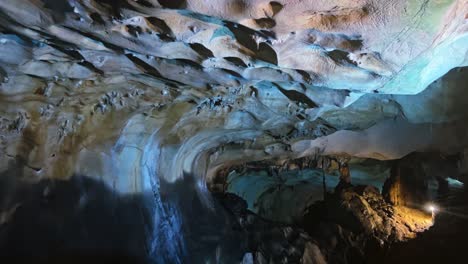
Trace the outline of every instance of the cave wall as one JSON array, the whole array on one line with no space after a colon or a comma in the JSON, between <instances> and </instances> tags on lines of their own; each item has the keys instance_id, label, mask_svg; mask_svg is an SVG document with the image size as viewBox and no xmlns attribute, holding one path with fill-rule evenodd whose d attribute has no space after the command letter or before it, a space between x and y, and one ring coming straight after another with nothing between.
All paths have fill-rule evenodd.
<instances>
[{"instance_id":1,"label":"cave wall","mask_svg":"<svg viewBox=\"0 0 468 264\"><path fill-rule=\"evenodd\" d=\"M421 0L362 1L266 1L262 0L184 1L76 0L60 1L5 0L0 3L0 171L10 171L13 163L15 168L11 187L50 181L66 182L79 175L95 180L122 196L143 195L151 213L159 216L176 215L180 201L171 195L174 189L192 194L200 200L201 211L209 213L215 202L208 189L222 172L252 162L287 163L291 160L314 156L338 156L387 161L402 158L413 152L435 151L447 154L464 152L467 144L465 98L468 37L466 18L468 4L462 0L425 1ZM252 191L232 182L233 194ZM176 226L182 217L165 221L156 220L152 225L172 223ZM362 182L374 182L373 173L366 172ZM176 231L163 229L162 237L170 237ZM172 186L188 180L190 184L179 189ZM3 211L11 211L15 204L5 203ZM351 183L360 173L351 169ZM312 184L303 193L320 188ZM249 200L246 208L253 209Z\"/></svg>"}]
</instances>

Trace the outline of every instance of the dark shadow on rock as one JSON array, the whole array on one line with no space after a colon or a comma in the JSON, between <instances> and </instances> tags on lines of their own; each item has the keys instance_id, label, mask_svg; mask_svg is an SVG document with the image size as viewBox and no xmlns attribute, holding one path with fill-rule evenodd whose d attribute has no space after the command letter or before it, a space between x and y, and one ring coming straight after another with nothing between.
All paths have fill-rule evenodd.
<instances>
[{"instance_id":1,"label":"dark shadow on rock","mask_svg":"<svg viewBox=\"0 0 468 264\"><path fill-rule=\"evenodd\" d=\"M180 9L185 8L187 4L186 1L187 0L158 0L158 2L162 7L172 9Z\"/></svg>"},{"instance_id":2,"label":"dark shadow on rock","mask_svg":"<svg viewBox=\"0 0 468 264\"><path fill-rule=\"evenodd\" d=\"M59 0L43 0L44 6L44 7L49 9L57 13L64 14L62 13L73 12L73 9L68 2L69 1Z\"/></svg>"},{"instance_id":3,"label":"dark shadow on rock","mask_svg":"<svg viewBox=\"0 0 468 264\"><path fill-rule=\"evenodd\" d=\"M207 190L201 193L197 186L197 180L192 175L185 175L184 178L173 183L168 183L161 179L160 186L160 191L161 199L165 204L170 205L177 210L177 214L179 218L182 230L185 253L187 263L239 263L247 248L245 232L239 229L235 215L223 206L219 199L217 199Z\"/></svg>"},{"instance_id":4,"label":"dark shadow on rock","mask_svg":"<svg viewBox=\"0 0 468 264\"><path fill-rule=\"evenodd\" d=\"M187 177L174 183L161 183L159 193L121 195L103 183L88 177L76 175L68 180L42 180L37 183L26 183L21 180L22 174L21 161L11 163L8 170L0 174L0 258L16 263L106 263L207 263L207 261L220 263L239 263L245 251L245 244L241 241L246 235L235 227L235 217L221 206L217 200L213 200L212 209L205 206L195 188L196 184L192 177Z\"/></svg>"},{"instance_id":5,"label":"dark shadow on rock","mask_svg":"<svg viewBox=\"0 0 468 264\"><path fill-rule=\"evenodd\" d=\"M199 263L240 263L246 252L252 252L275 263L286 260L296 263L301 257L306 243L311 239L300 230L267 221L248 211L246 202L233 194L221 194L213 195L202 188L195 177L188 175L172 184L160 179L155 181L152 192L141 194L121 195L105 184L89 177L76 175L67 180L42 180L37 183L27 183L22 180L23 163L19 160L11 163L8 170L0 174L0 259L16 263Z\"/></svg>"},{"instance_id":6,"label":"dark shadow on rock","mask_svg":"<svg viewBox=\"0 0 468 264\"><path fill-rule=\"evenodd\" d=\"M133 195L121 196L111 190L101 182L82 176L75 176L66 181L43 180L35 184L21 183L19 169L11 166L9 170L0 174L0 204L1 208L0 227L0 258L22 262L49 263L146 263L146 246L151 226L145 219L149 216L143 206L143 197L139 195Z\"/></svg>"}]
</instances>

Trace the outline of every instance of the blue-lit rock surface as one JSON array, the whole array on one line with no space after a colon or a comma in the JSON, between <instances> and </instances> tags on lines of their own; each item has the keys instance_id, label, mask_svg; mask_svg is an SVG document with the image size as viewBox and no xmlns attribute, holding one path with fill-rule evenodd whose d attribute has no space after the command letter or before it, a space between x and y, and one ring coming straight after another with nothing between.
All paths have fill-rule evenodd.
<instances>
[{"instance_id":1,"label":"blue-lit rock surface","mask_svg":"<svg viewBox=\"0 0 468 264\"><path fill-rule=\"evenodd\" d=\"M468 111L467 97L468 4L465 0L315 1L218 0L214 1L190 0L1 0L0 5L0 186L0 254L28 254L47 257L47 249L56 248L49 254L121 254L135 257L135 261L159 263L344 263L355 255L364 256L366 239L358 236L340 220L349 219L366 230L371 240L382 246L412 237L432 224L425 217L382 199L404 192L400 185L409 182L405 173L391 173L402 168L422 172L424 180L413 184L448 186L446 178L467 182ZM345 234L332 246L306 222L325 226L324 232ZM35 240L26 236L37 215L39 247L33 250ZM323 212L327 206L338 213L328 218ZM356 185L373 185L377 189L363 189ZM349 205L347 211L336 204L340 201ZM359 214L356 208L360 208L369 214ZM388 206L391 213L381 211Z\"/></svg>"}]
</instances>

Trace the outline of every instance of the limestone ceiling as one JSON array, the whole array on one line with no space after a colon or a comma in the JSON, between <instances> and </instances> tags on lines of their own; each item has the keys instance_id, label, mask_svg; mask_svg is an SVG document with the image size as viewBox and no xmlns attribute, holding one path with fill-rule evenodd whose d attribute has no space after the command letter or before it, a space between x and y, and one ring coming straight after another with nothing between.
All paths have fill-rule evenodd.
<instances>
[{"instance_id":1,"label":"limestone ceiling","mask_svg":"<svg viewBox=\"0 0 468 264\"><path fill-rule=\"evenodd\" d=\"M293 1L231 0L208 1L104 0L5 0L0 2L0 112L1 151L8 157L21 157L32 174L60 177L77 172L94 174L98 172L82 171L81 163L93 156L101 162L94 167L103 167L108 154L118 152L117 159L130 160L141 154L126 152L130 145L141 150L155 141L149 137L157 132L157 144L162 145L160 171L171 171L170 180L177 179L185 171L199 170L202 175L225 164L236 163L246 159L259 159L297 157L313 153L315 139L346 129L356 130L340 132L335 137L348 133L369 133L364 130L393 118L399 119L388 129L397 129L404 123L403 133L416 133L429 122L456 122L451 126L441 128L440 138L457 126L464 104L448 109L452 101L435 104L437 96L456 98L464 93L462 85L466 86L465 69L455 69L441 81L432 83L454 68L466 66L468 45L467 2L463 0L425 1L414 0L372 1ZM394 146L407 145L403 151L389 152L385 145L364 139L371 153L355 152L355 146L331 146L332 152L388 159L432 146L431 140L408 145L408 140L398 141ZM323 137L318 148L325 149L329 141ZM193 162L208 159L203 166ZM1 166L6 166L8 159L4 159Z\"/></svg>"}]
</instances>

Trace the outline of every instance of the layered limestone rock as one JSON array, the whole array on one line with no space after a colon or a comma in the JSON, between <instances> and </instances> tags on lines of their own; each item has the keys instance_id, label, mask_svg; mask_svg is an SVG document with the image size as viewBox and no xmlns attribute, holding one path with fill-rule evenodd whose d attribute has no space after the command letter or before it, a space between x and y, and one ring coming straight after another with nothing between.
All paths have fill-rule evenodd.
<instances>
[{"instance_id":1,"label":"layered limestone rock","mask_svg":"<svg viewBox=\"0 0 468 264\"><path fill-rule=\"evenodd\" d=\"M447 154L464 152L468 144L465 106L468 38L467 23L468 3L463 0L428 1L424 0L356 1L224 0L220 1L172 0L5 0L0 2L0 170L16 175L5 184L13 191L19 186L71 180L77 175L101 182L119 196L141 195L151 215L148 226L159 227L160 231L147 235L162 241L177 241L162 250L154 238L148 248L149 255L162 251L160 261L183 262L194 243L185 241L185 236L174 239L185 228L186 204L173 193L195 193L200 203L199 214L209 216L218 205L209 191L232 192L247 200L247 208L261 214L259 208L265 209L266 215L288 222L302 218L306 209L324 193L317 171L327 169L327 179L333 179L328 188L334 188L338 172L347 182L363 184L383 182L375 175L388 175L388 167L372 170L363 162L338 162L355 158L385 160L399 159L414 151L435 151ZM328 259L319 253L317 243L310 239L299 242L300 253L287 255L321 262ZM275 197L294 197L301 205L296 208L286 208L266 200L256 208L249 197L263 194ZM291 160L317 160L315 166L306 166L302 175ZM257 172L236 170L230 179L226 175L247 164L259 166ZM17 205L12 199L1 205L2 212L13 212ZM201 261L219 258L229 250L218 250L214 257L199 256ZM285 172L271 174L271 167L292 166ZM318 157L336 157L330 165L318 162ZM306 181L300 192L290 191ZM258 189L244 187L259 181Z\"/></svg>"},{"instance_id":2,"label":"layered limestone rock","mask_svg":"<svg viewBox=\"0 0 468 264\"><path fill-rule=\"evenodd\" d=\"M336 129L363 129L391 117L407 117L412 122L440 121L414 117L414 104L421 104L421 99L376 97L359 106L359 102L342 109L366 93L416 94L452 68L466 65L466 3L462 1L446 1L438 3L423 1L393 1L387 4L369 1L345 2L230 1L211 3L200 1L181 1L176 3L152 1L118 1L113 4L105 1L2 1L2 85L2 152L8 157L19 157L25 161L26 170L41 177L66 178L73 174L81 161L91 152L104 164L110 155L108 145L114 145L120 132L132 117L158 123L149 133L158 130L158 143L176 152L180 160L160 173L170 181L180 178L182 170L197 174L189 164L210 152L218 153L208 167L216 167L227 162L239 162L239 155L255 159L308 155L316 147L333 153L342 152L358 156L389 159L403 156L412 151L431 146L431 139L421 137L419 141L395 139L394 148L402 149L399 145L408 145L406 150L391 150L380 145L344 144L340 141L359 141L359 134L343 132L317 142L309 140L332 133ZM435 129L403 122L378 124L362 137L386 138L385 130L394 129L403 132L397 137L406 139L412 134L430 133L442 138L460 127ZM211 149L228 144L242 144L243 154L231 150L225 159L219 151ZM188 154L182 144L189 142L187 149L204 137L214 141ZM464 81L461 76L449 80L439 91ZM438 94L430 93L425 109L430 108ZM211 169L201 168L203 174ZM352 148L359 145L360 152ZM450 117L441 121L453 121Z\"/></svg>"}]
</instances>

